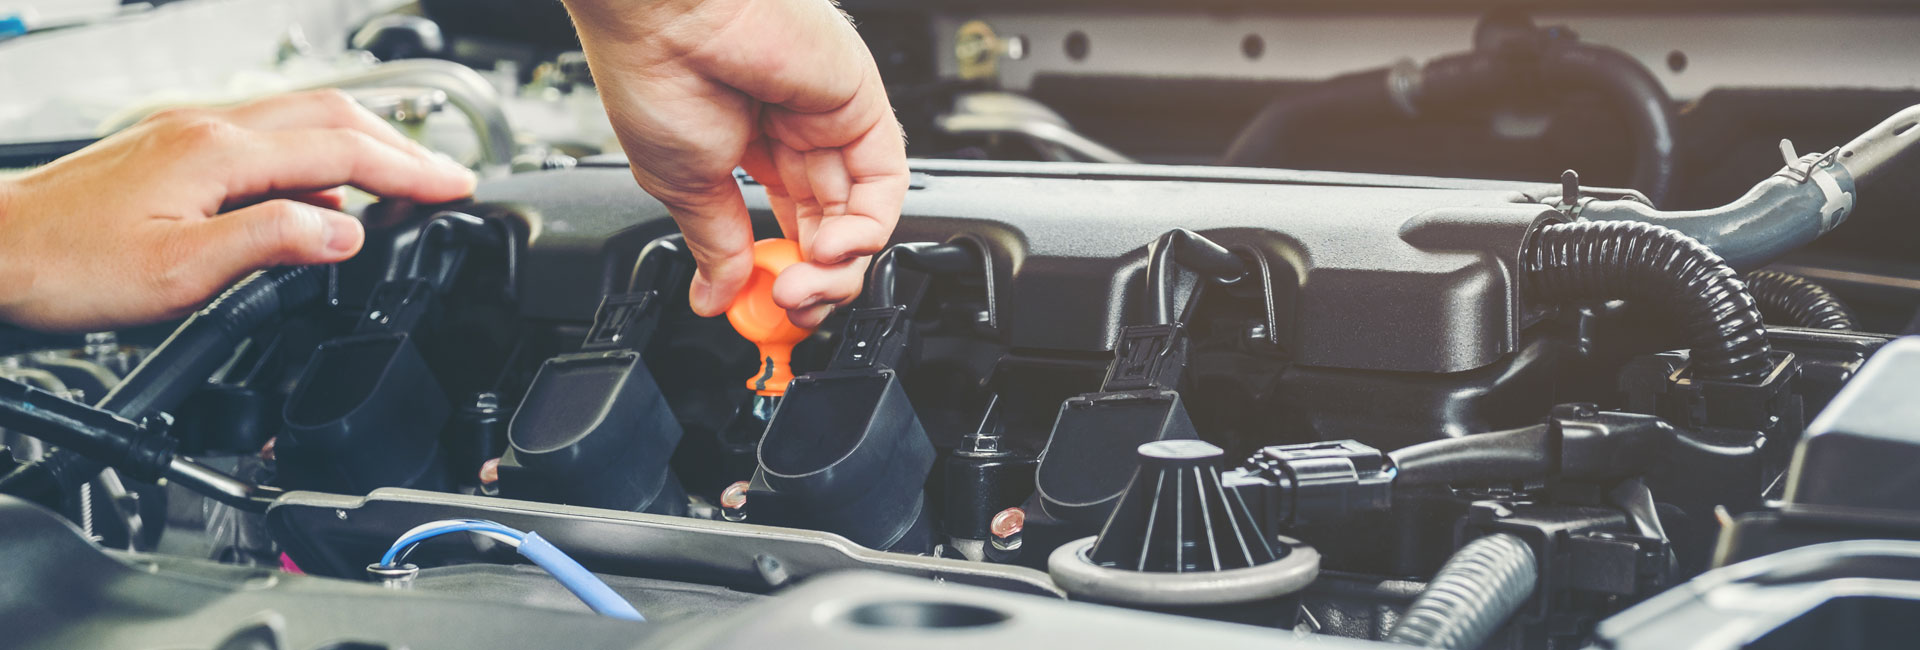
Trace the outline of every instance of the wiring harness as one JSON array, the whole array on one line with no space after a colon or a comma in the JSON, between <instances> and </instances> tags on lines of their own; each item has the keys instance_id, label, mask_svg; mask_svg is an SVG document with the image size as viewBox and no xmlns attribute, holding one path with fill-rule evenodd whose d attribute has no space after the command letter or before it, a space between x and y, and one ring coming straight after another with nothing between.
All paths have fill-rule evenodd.
<instances>
[{"instance_id":1,"label":"wiring harness","mask_svg":"<svg viewBox=\"0 0 1920 650\"><path fill-rule=\"evenodd\" d=\"M583 566L534 532L523 532L492 521L472 519L430 521L406 532L393 543L380 560L379 567L396 568L418 544L429 539L448 534L465 532L493 539L509 546L547 572L597 613L611 617L644 622L644 617L628 602Z\"/></svg>"}]
</instances>

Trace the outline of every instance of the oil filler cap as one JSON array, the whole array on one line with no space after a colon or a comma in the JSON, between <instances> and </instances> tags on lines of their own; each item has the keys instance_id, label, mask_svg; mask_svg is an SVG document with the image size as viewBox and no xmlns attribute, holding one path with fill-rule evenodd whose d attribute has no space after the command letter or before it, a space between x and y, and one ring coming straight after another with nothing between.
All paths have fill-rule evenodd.
<instances>
[{"instance_id":1,"label":"oil filler cap","mask_svg":"<svg viewBox=\"0 0 1920 650\"><path fill-rule=\"evenodd\" d=\"M792 240L777 238L758 241L753 248L754 268L745 288L738 295L725 314L736 331L759 348L760 366L746 384L760 395L774 396L783 395L794 376L790 365L793 346L808 337L813 331L792 324L785 311L773 301L772 292L775 279L785 269L802 261L798 244Z\"/></svg>"}]
</instances>

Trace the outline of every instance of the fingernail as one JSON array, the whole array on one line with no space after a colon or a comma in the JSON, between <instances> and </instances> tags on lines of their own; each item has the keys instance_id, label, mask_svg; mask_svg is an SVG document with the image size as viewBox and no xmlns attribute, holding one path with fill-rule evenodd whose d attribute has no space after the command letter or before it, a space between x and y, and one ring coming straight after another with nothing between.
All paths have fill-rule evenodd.
<instances>
[{"instance_id":1,"label":"fingernail","mask_svg":"<svg viewBox=\"0 0 1920 650\"><path fill-rule=\"evenodd\" d=\"M350 218L336 215L330 215L323 219L326 247L329 252L338 254L351 252L357 244L360 235L356 231L360 225Z\"/></svg>"}]
</instances>

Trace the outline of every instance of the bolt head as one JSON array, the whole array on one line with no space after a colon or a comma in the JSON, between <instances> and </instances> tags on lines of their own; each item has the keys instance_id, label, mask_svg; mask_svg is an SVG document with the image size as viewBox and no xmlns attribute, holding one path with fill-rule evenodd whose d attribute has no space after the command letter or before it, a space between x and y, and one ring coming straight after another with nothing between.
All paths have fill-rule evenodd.
<instances>
[{"instance_id":1,"label":"bolt head","mask_svg":"<svg viewBox=\"0 0 1920 650\"><path fill-rule=\"evenodd\" d=\"M499 470L500 458L493 458L484 461L478 472L478 478L482 484L491 484L496 483L499 479Z\"/></svg>"},{"instance_id":2,"label":"bolt head","mask_svg":"<svg viewBox=\"0 0 1920 650\"><path fill-rule=\"evenodd\" d=\"M749 482L745 481L738 481L724 488L720 496L720 505L724 508L730 510L737 510L742 508L746 505Z\"/></svg>"},{"instance_id":3,"label":"bolt head","mask_svg":"<svg viewBox=\"0 0 1920 650\"><path fill-rule=\"evenodd\" d=\"M1011 537L1020 533L1024 527L1026 515L1023 509L1019 507L1010 507L995 514L990 521L990 533L996 538L1002 539Z\"/></svg>"}]
</instances>

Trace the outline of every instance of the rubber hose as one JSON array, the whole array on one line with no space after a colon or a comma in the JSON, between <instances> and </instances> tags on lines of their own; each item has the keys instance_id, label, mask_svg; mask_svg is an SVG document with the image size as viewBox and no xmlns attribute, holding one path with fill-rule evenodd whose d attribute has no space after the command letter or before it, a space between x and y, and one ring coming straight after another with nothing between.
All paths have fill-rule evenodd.
<instances>
[{"instance_id":1,"label":"rubber hose","mask_svg":"<svg viewBox=\"0 0 1920 650\"><path fill-rule=\"evenodd\" d=\"M254 273L231 287L189 318L103 398L96 406L135 421L177 407L226 361L239 341L263 325L283 320L294 311L323 297L327 291L327 269L323 267L284 267Z\"/></svg>"},{"instance_id":2,"label":"rubber hose","mask_svg":"<svg viewBox=\"0 0 1920 650\"><path fill-rule=\"evenodd\" d=\"M1515 429L1475 434L1420 443L1391 452L1390 456L1396 468L1395 487L1455 484L1485 485L1544 477L1553 469L1555 459L1550 455L1551 427L1541 424Z\"/></svg>"},{"instance_id":3,"label":"rubber hose","mask_svg":"<svg viewBox=\"0 0 1920 650\"><path fill-rule=\"evenodd\" d=\"M1286 161L1280 151L1285 143L1288 130L1322 119L1332 119L1347 123L1369 119L1387 119L1397 112L1389 87L1390 68L1379 68L1339 76L1319 82L1296 93L1275 99L1264 106L1234 138L1221 160L1221 164L1231 166L1262 166Z\"/></svg>"},{"instance_id":4,"label":"rubber hose","mask_svg":"<svg viewBox=\"0 0 1920 650\"><path fill-rule=\"evenodd\" d=\"M1676 167L1672 100L1658 80L1636 59L1615 49L1576 42L1553 44L1541 51L1537 74L1544 81L1571 89L1592 89L1598 91L1606 103L1629 122L1635 141L1632 187L1638 189L1656 206L1661 204L1671 187Z\"/></svg>"},{"instance_id":5,"label":"rubber hose","mask_svg":"<svg viewBox=\"0 0 1920 650\"><path fill-rule=\"evenodd\" d=\"M1234 138L1220 164L1232 166L1260 166L1286 163L1289 131L1317 121L1346 124L1414 116L1439 108L1476 100L1509 87L1523 88L1534 79L1559 91L1592 90L1629 123L1635 142L1632 185L1658 206L1671 188L1676 168L1672 100L1658 80L1640 61L1615 49L1573 41L1559 41L1542 47L1526 69L1511 65L1498 52L1474 51L1435 58L1411 71L1381 68L1341 75L1267 103Z\"/></svg>"},{"instance_id":6,"label":"rubber hose","mask_svg":"<svg viewBox=\"0 0 1920 650\"><path fill-rule=\"evenodd\" d=\"M1390 630L1385 638L1387 642L1421 647L1471 650L1481 647L1533 593L1538 579L1538 565L1532 548L1517 537L1503 533L1480 537L1465 545L1447 561Z\"/></svg>"},{"instance_id":7,"label":"rubber hose","mask_svg":"<svg viewBox=\"0 0 1920 650\"><path fill-rule=\"evenodd\" d=\"M1625 221L1585 222L1548 225L1540 230L1524 256L1524 281L1530 303L1623 300L1648 303L1670 309L1678 318L1688 345L1694 374L1705 379L1750 383L1760 380L1771 370L1771 350L1757 305L1734 270L1708 248L1676 230L1648 223Z\"/></svg>"},{"instance_id":8,"label":"rubber hose","mask_svg":"<svg viewBox=\"0 0 1920 650\"><path fill-rule=\"evenodd\" d=\"M1817 329L1844 330L1856 330L1856 320L1850 309L1825 287L1794 274L1769 270L1757 270L1745 274L1744 279L1765 320L1784 325Z\"/></svg>"}]
</instances>

